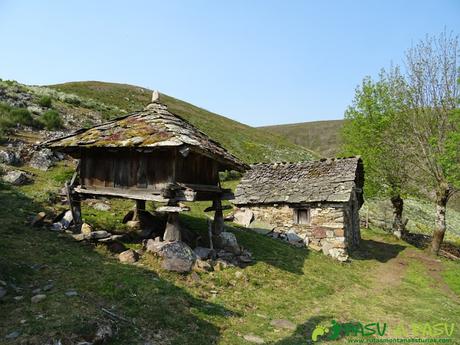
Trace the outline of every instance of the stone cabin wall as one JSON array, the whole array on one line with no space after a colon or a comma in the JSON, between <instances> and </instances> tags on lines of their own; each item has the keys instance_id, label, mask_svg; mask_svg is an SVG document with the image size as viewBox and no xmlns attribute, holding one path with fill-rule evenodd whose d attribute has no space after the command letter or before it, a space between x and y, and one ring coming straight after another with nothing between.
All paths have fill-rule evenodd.
<instances>
[{"instance_id":1,"label":"stone cabin wall","mask_svg":"<svg viewBox=\"0 0 460 345\"><path fill-rule=\"evenodd\" d=\"M341 261L346 261L348 258L348 251L358 245L360 240L359 219L359 208L357 199L352 192L353 198L347 203L321 204L297 205L281 204L253 205L239 206L240 210L250 209L253 212L256 223L263 223L274 228L274 231L287 234L296 234L305 245L314 250L321 251L325 254ZM295 224L294 213L296 208L305 209L309 209L310 216L308 224Z\"/></svg>"}]
</instances>

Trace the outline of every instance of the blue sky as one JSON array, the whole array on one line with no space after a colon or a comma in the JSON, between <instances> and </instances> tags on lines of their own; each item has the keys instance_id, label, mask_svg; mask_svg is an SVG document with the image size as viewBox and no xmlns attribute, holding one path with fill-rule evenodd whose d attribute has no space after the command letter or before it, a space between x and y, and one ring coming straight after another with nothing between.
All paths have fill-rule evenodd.
<instances>
[{"instance_id":1,"label":"blue sky","mask_svg":"<svg viewBox=\"0 0 460 345\"><path fill-rule=\"evenodd\" d=\"M127 83L152 88L250 125L266 125L342 118L344 110L351 102L355 88L365 75L376 75L381 68L402 61L405 50L427 34L437 34L446 28L460 34L460 0L404 1L271 1L265 0L197 1L46 1L0 0L0 78L12 79L31 84L49 84L80 80L97 80Z\"/></svg>"}]
</instances>

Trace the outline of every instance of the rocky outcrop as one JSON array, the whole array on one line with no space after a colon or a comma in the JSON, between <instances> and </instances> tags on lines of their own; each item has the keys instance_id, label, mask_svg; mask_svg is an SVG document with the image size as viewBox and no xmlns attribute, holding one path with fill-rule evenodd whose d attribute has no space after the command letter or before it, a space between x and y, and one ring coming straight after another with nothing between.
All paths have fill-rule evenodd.
<instances>
[{"instance_id":1,"label":"rocky outcrop","mask_svg":"<svg viewBox=\"0 0 460 345\"><path fill-rule=\"evenodd\" d=\"M27 184L32 182L33 181L31 177L26 173L22 171L18 170L14 170L6 173L2 178L5 182L18 186Z\"/></svg>"}]
</instances>

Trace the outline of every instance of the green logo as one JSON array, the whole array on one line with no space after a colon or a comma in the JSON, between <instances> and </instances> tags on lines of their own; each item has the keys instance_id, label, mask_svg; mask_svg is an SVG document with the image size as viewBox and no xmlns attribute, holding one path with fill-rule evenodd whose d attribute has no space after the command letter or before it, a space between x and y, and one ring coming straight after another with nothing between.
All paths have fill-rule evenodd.
<instances>
[{"instance_id":1,"label":"green logo","mask_svg":"<svg viewBox=\"0 0 460 345\"><path fill-rule=\"evenodd\" d=\"M312 340L316 342L317 341L319 336L322 336L328 333L329 331L330 330L326 327L320 326L322 325L317 325L315 329L313 330L312 335Z\"/></svg>"}]
</instances>

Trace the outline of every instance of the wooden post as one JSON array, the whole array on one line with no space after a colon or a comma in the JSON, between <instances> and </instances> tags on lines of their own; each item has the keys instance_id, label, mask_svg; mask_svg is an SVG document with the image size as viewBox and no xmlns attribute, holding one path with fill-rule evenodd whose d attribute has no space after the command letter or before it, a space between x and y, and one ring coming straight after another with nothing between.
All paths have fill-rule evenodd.
<instances>
[{"instance_id":1,"label":"wooden post","mask_svg":"<svg viewBox=\"0 0 460 345\"><path fill-rule=\"evenodd\" d=\"M70 186L68 182L65 183L66 194L68 201L70 210L72 214L73 221L75 226L75 232L80 232L81 230L82 221L81 216L81 200L80 196L76 193L74 193L73 194L71 184Z\"/></svg>"},{"instance_id":2,"label":"wooden post","mask_svg":"<svg viewBox=\"0 0 460 345\"><path fill-rule=\"evenodd\" d=\"M136 200L136 204L134 212L133 219L135 221L139 221L140 219L139 214L141 213L139 212L145 211L146 205L146 201L144 200Z\"/></svg>"},{"instance_id":3,"label":"wooden post","mask_svg":"<svg viewBox=\"0 0 460 345\"><path fill-rule=\"evenodd\" d=\"M163 237L164 241L180 241L181 239L180 223L179 218L179 213L177 212L171 212L168 214L168 218L165 231Z\"/></svg>"},{"instance_id":4,"label":"wooden post","mask_svg":"<svg viewBox=\"0 0 460 345\"><path fill-rule=\"evenodd\" d=\"M224 228L224 220L222 208L222 204L220 199L218 199L213 201L213 207L215 210L214 219L212 225L212 229L213 235L219 235L223 232Z\"/></svg>"}]
</instances>

